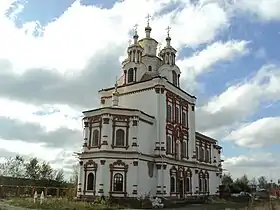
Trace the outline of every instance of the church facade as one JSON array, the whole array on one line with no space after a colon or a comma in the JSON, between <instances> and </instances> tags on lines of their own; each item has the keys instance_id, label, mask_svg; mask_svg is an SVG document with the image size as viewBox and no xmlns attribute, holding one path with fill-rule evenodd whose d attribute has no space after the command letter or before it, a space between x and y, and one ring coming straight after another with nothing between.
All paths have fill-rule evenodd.
<instances>
[{"instance_id":1,"label":"church facade","mask_svg":"<svg viewBox=\"0 0 280 210\"><path fill-rule=\"evenodd\" d=\"M216 140L197 132L195 127L196 97L185 92L180 86L180 70L176 64L176 51L171 45L171 39L168 31L166 42L166 46L159 51L157 41L151 37L151 28L148 23L145 29L146 37L140 40L135 29L133 40L127 50L127 58L122 62L123 76L116 82L115 87L99 90L100 102L100 107L92 110L84 111L83 123L84 127L84 142L82 152L78 153L80 168L78 182L78 197L97 196L128 197L151 196L165 197L177 199L182 199L192 196L216 195L219 189L222 171L221 149Z\"/></svg>"}]
</instances>

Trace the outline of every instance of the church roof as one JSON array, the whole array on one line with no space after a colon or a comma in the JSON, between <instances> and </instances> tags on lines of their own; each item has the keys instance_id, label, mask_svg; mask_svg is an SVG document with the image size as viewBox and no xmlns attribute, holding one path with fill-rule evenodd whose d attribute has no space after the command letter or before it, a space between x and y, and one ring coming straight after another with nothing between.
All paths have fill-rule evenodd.
<instances>
[{"instance_id":1,"label":"church roof","mask_svg":"<svg viewBox=\"0 0 280 210\"><path fill-rule=\"evenodd\" d=\"M155 119L155 117L148 114L138 109L127 108L116 106L118 107L103 107L90 110L83 111L82 113L84 114L95 111L106 110L106 109L113 110L128 111L135 112L135 111L140 113L152 119Z\"/></svg>"}]
</instances>

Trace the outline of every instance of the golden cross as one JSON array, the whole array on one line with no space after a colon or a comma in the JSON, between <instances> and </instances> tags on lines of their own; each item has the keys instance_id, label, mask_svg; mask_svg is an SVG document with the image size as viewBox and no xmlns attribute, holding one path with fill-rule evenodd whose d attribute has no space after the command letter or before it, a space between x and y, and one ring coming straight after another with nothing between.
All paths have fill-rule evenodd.
<instances>
[{"instance_id":1,"label":"golden cross","mask_svg":"<svg viewBox=\"0 0 280 210\"><path fill-rule=\"evenodd\" d=\"M134 30L137 31L138 25L139 24L135 24L134 26Z\"/></svg>"},{"instance_id":2,"label":"golden cross","mask_svg":"<svg viewBox=\"0 0 280 210\"><path fill-rule=\"evenodd\" d=\"M169 38L170 32L171 27L169 25L166 30L167 30L167 34Z\"/></svg>"},{"instance_id":3,"label":"golden cross","mask_svg":"<svg viewBox=\"0 0 280 210\"><path fill-rule=\"evenodd\" d=\"M150 15L149 13L146 18L147 18L147 25L149 26L151 16Z\"/></svg>"}]
</instances>

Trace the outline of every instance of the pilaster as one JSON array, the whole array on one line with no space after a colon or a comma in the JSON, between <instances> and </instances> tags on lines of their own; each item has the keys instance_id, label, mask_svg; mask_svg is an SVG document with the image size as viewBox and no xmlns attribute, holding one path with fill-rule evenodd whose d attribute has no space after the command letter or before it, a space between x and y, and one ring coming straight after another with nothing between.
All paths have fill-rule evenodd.
<instances>
[{"instance_id":1,"label":"pilaster","mask_svg":"<svg viewBox=\"0 0 280 210\"><path fill-rule=\"evenodd\" d=\"M100 170L99 174L100 178L99 180L100 182L98 188L98 194L99 196L103 196L104 194L104 174L105 166L104 168L106 161L107 160L100 160L100 166L99 170Z\"/></svg>"},{"instance_id":2,"label":"pilaster","mask_svg":"<svg viewBox=\"0 0 280 210\"><path fill-rule=\"evenodd\" d=\"M109 116L107 116L102 119L102 123L101 140L101 145L100 149L103 150L104 150L108 149L109 141L108 143L110 132L111 122L111 118L110 120Z\"/></svg>"},{"instance_id":3,"label":"pilaster","mask_svg":"<svg viewBox=\"0 0 280 210\"><path fill-rule=\"evenodd\" d=\"M138 196L138 192L139 178L139 165L138 160L134 160L136 161L133 161L133 166L132 173L134 174L133 178L134 176L134 180L133 184L134 183L132 187L132 195L133 197L137 197Z\"/></svg>"}]
</instances>

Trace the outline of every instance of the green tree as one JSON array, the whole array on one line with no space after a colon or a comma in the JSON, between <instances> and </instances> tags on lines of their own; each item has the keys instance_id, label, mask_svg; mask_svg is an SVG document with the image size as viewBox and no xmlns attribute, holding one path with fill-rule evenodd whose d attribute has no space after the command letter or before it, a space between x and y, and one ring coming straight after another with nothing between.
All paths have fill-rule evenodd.
<instances>
[{"instance_id":1,"label":"green tree","mask_svg":"<svg viewBox=\"0 0 280 210\"><path fill-rule=\"evenodd\" d=\"M64 173L63 169L58 169L60 170L56 170L54 173L54 178L55 176L54 180L60 183L63 183L64 181Z\"/></svg>"},{"instance_id":2,"label":"green tree","mask_svg":"<svg viewBox=\"0 0 280 210\"><path fill-rule=\"evenodd\" d=\"M236 179L235 183L234 181L235 189L238 190L240 192L250 192L251 190L249 184L249 180L247 176L245 175L244 175L241 177Z\"/></svg>"},{"instance_id":3,"label":"green tree","mask_svg":"<svg viewBox=\"0 0 280 210\"><path fill-rule=\"evenodd\" d=\"M70 183L74 184L76 186L78 183L78 178L79 168L79 164L74 164L72 167L73 171L72 169L72 174L69 181L70 181Z\"/></svg>"},{"instance_id":4,"label":"green tree","mask_svg":"<svg viewBox=\"0 0 280 210\"><path fill-rule=\"evenodd\" d=\"M32 179L36 180L40 179L40 166L39 162L37 158L31 158L25 165L26 173L26 177Z\"/></svg>"},{"instance_id":5,"label":"green tree","mask_svg":"<svg viewBox=\"0 0 280 210\"><path fill-rule=\"evenodd\" d=\"M222 184L226 186L229 186L234 182L230 174L223 174L222 179Z\"/></svg>"},{"instance_id":6,"label":"green tree","mask_svg":"<svg viewBox=\"0 0 280 210\"><path fill-rule=\"evenodd\" d=\"M268 182L265 176L260 176L258 179L258 184L261 189L266 189L268 186Z\"/></svg>"},{"instance_id":7,"label":"green tree","mask_svg":"<svg viewBox=\"0 0 280 210\"><path fill-rule=\"evenodd\" d=\"M23 157L18 155L15 157L6 158L3 163L0 164L0 167L1 175L6 176L21 178L24 178L25 176L25 170L24 163L25 161Z\"/></svg>"},{"instance_id":8,"label":"green tree","mask_svg":"<svg viewBox=\"0 0 280 210\"><path fill-rule=\"evenodd\" d=\"M49 180L53 179L53 172L54 172L52 168L49 163L48 163L44 161L43 161L40 166L39 173L40 179Z\"/></svg>"}]
</instances>

